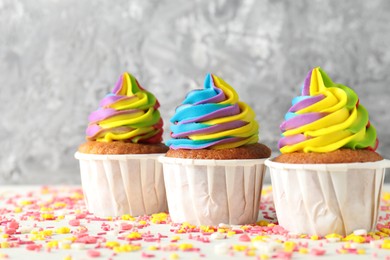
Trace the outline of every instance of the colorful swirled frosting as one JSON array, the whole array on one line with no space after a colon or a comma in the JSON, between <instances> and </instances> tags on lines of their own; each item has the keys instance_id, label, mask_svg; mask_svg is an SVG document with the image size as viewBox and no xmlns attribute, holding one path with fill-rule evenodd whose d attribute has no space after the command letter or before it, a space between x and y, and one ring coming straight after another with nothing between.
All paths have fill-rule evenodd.
<instances>
[{"instance_id":1,"label":"colorful swirled frosting","mask_svg":"<svg viewBox=\"0 0 390 260\"><path fill-rule=\"evenodd\" d=\"M190 92L180 106L176 108L175 114L171 119L171 136L172 138L165 143L172 149L218 149L233 148L249 144L257 143L259 126L255 118L255 114L251 108L245 103L240 101L237 93L231 86L222 79L209 73L205 78L204 89L195 90Z\"/></svg>"},{"instance_id":2,"label":"colorful swirled frosting","mask_svg":"<svg viewBox=\"0 0 390 260\"><path fill-rule=\"evenodd\" d=\"M91 113L88 118L89 124L86 130L87 140L92 141L100 141L104 142L119 141L137 143L161 143L163 130L162 131L163 122L158 110L159 103L155 96L141 87L137 80L130 73L124 73L119 79L112 92L106 95L101 101L99 105L99 109Z\"/></svg>"},{"instance_id":3,"label":"colorful swirled frosting","mask_svg":"<svg viewBox=\"0 0 390 260\"><path fill-rule=\"evenodd\" d=\"M281 153L302 152L330 152L341 148L360 149L369 149L375 151L378 144L375 128L370 124L368 112L359 102L357 94L350 88L341 84L335 83L328 76L321 68L318 67L311 70L305 79L301 95L292 99L292 106L285 116L285 120L280 126L282 133L282 137L278 143Z\"/></svg>"}]
</instances>

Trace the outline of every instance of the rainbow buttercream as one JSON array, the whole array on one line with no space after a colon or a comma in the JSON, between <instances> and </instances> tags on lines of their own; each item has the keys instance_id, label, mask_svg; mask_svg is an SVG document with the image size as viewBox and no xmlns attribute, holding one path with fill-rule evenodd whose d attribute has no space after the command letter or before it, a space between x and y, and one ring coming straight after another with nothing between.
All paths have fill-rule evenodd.
<instances>
[{"instance_id":1,"label":"rainbow buttercream","mask_svg":"<svg viewBox=\"0 0 390 260\"><path fill-rule=\"evenodd\" d=\"M288 153L300 151L307 152L330 152L341 148L360 149L367 149L376 150L378 143L376 136L376 130L370 123L367 110L360 104L357 94L351 89L343 85L333 82L329 77L321 68L318 67L311 70L305 79L301 95L292 99L292 106L287 113L284 121L280 126L282 133L282 137L278 143L281 153Z\"/></svg>"},{"instance_id":2,"label":"rainbow buttercream","mask_svg":"<svg viewBox=\"0 0 390 260\"><path fill-rule=\"evenodd\" d=\"M240 101L237 93L231 86L222 79L209 73L205 78L204 89L195 90L190 92L180 106L176 108L175 114L171 119L171 137L173 137L165 143L172 149L218 149L233 148L258 142L258 133L259 127L252 109L245 103Z\"/></svg>"},{"instance_id":3,"label":"rainbow buttercream","mask_svg":"<svg viewBox=\"0 0 390 260\"><path fill-rule=\"evenodd\" d=\"M155 96L141 87L137 80L130 73L124 73L119 79L115 86L113 91L105 96L101 101L99 105L99 109L91 113L88 118L89 122L86 132L87 140L92 141L100 141L104 142L119 141L138 143L161 143L163 130L162 129L163 123L158 109L159 103Z\"/></svg>"}]
</instances>

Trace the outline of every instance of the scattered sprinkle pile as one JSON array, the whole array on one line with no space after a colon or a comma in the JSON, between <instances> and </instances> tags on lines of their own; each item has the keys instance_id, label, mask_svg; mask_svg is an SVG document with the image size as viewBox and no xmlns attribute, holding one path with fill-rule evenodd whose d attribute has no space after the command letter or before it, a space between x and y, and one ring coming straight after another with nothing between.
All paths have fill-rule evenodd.
<instances>
[{"instance_id":1,"label":"scattered sprinkle pile","mask_svg":"<svg viewBox=\"0 0 390 260\"><path fill-rule=\"evenodd\" d=\"M312 258L314 256L333 256L341 254L370 255L374 258L390 259L390 192L382 193L381 210L376 232L357 230L345 237L338 234L329 234L324 237L302 234L291 234L278 225L272 199L272 190L270 186L263 188L260 210L260 221L254 225L230 225L221 223L217 226L195 226L188 223L172 223L168 214L164 213L135 217L129 215L113 218L98 218L86 210L81 187L50 187L46 186L25 191L0 191L0 259L15 259L22 254L27 258L29 254L52 254L53 258L66 260L95 258L114 259L128 258L128 254L133 254L131 258L178 259L185 258L196 259L219 256L234 258L249 257L253 259L289 259L298 254L302 257ZM330 242L336 250L327 249Z\"/></svg>"}]
</instances>

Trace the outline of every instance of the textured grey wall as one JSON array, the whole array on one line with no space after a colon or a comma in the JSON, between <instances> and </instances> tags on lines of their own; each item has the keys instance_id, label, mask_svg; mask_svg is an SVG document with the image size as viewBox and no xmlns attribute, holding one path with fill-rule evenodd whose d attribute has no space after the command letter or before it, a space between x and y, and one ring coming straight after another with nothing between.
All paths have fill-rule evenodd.
<instances>
[{"instance_id":1,"label":"textured grey wall","mask_svg":"<svg viewBox=\"0 0 390 260\"><path fill-rule=\"evenodd\" d=\"M187 1L174 0L170 1L88 1L0 0L0 15L0 183L79 183L78 162L72 157L78 146L83 141L88 114L97 108L98 101L110 90L122 72L129 71L137 77L141 84L159 98L167 136L170 116L189 90L202 86L204 75L210 71L223 78L238 90L239 96L255 109L261 126L260 139L276 151L276 144L279 134L278 126L290 105L291 98L298 94L300 85L311 67L322 66L335 81L351 86L360 95L361 103L366 106L377 129L380 142L379 153L390 159L390 113L387 106L390 100L390 1L384 0L317 1L309 0L284 1L278 0L213 1L209 0Z\"/></svg>"}]
</instances>

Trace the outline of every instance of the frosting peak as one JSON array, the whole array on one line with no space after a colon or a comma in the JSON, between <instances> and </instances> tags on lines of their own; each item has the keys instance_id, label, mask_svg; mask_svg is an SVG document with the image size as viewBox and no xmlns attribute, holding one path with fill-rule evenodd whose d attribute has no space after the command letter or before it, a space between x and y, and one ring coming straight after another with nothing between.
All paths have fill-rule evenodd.
<instances>
[{"instance_id":1,"label":"frosting peak","mask_svg":"<svg viewBox=\"0 0 390 260\"><path fill-rule=\"evenodd\" d=\"M124 73L119 79L112 92L108 94L100 101L98 110L91 113L88 118L89 122L86 132L87 136L87 140L108 142L113 141L118 141L138 143L160 143L162 140L162 129L163 123L158 109L160 105L154 95L142 88L134 76L128 73Z\"/></svg>"},{"instance_id":2,"label":"frosting peak","mask_svg":"<svg viewBox=\"0 0 390 260\"><path fill-rule=\"evenodd\" d=\"M222 79L209 73L204 80L204 89L200 89L189 92L181 105L177 107L174 115L171 119L171 139L165 143L173 149L202 149L206 148L213 149L221 149L238 147L247 144L257 143L258 139L258 130L259 126L255 120L255 115L252 109L245 103L240 101L237 93L231 86Z\"/></svg>"},{"instance_id":3,"label":"frosting peak","mask_svg":"<svg viewBox=\"0 0 390 260\"><path fill-rule=\"evenodd\" d=\"M308 74L302 87L301 95L292 99L292 106L285 116L285 120L280 126L282 133L282 137L279 142L279 148L282 153L289 153L298 151L309 152L328 152L343 148L376 150L378 143L376 136L376 130L370 123L367 110L359 103L359 99L357 95L353 90L346 86L333 82L329 77L321 68L318 67L311 70Z\"/></svg>"}]
</instances>

